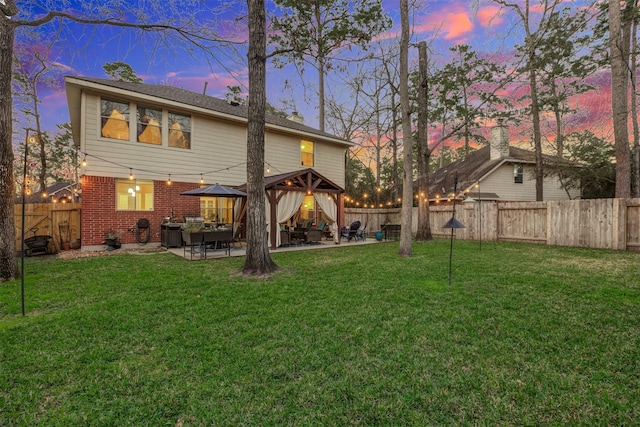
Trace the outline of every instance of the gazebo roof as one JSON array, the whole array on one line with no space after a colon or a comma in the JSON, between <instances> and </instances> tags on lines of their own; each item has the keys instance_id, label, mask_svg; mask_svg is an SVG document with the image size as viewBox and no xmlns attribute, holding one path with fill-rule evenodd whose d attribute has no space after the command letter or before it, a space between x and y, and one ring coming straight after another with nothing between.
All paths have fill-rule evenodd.
<instances>
[{"instance_id":1,"label":"gazebo roof","mask_svg":"<svg viewBox=\"0 0 640 427\"><path fill-rule=\"evenodd\" d=\"M310 167L302 170L264 177L265 189L277 190L315 192L332 193L341 193L345 190ZM246 191L247 187L246 183L237 188L241 191Z\"/></svg>"}]
</instances>

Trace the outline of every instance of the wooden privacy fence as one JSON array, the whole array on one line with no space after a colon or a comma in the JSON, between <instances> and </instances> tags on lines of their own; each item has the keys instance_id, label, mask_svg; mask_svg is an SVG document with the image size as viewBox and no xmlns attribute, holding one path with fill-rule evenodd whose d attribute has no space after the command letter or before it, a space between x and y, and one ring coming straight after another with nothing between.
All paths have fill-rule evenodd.
<instances>
[{"instance_id":1,"label":"wooden privacy fence","mask_svg":"<svg viewBox=\"0 0 640 427\"><path fill-rule=\"evenodd\" d=\"M25 239L34 235L47 235L53 237L49 243L49 247L54 253L60 251L63 242L71 243L75 241L80 242L80 223L81 203L42 203L38 204L25 204ZM22 205L17 203L14 207L14 217L16 233L16 248L19 252L21 246Z\"/></svg>"},{"instance_id":2,"label":"wooden privacy fence","mask_svg":"<svg viewBox=\"0 0 640 427\"><path fill-rule=\"evenodd\" d=\"M468 204L457 203L455 207L455 216L466 227L455 231L455 238L464 240L509 241L539 243L558 246L579 247L640 251L640 199L590 199L584 200L538 202L495 202L491 201ZM361 209L345 208L345 225L358 219L367 225L367 232L371 233L380 229L387 220L392 223L400 223L400 209ZM449 237L451 230L441 228L451 218L453 211L451 205L434 205L430 205L430 222L432 234L437 237ZM417 229L417 208L413 210L413 234Z\"/></svg>"}]
</instances>

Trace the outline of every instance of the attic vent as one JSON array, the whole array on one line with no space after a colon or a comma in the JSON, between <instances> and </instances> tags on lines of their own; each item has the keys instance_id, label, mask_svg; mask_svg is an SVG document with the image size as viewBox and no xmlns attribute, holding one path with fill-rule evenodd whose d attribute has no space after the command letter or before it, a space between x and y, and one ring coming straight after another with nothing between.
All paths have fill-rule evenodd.
<instances>
[{"instance_id":1,"label":"attic vent","mask_svg":"<svg viewBox=\"0 0 640 427\"><path fill-rule=\"evenodd\" d=\"M295 111L290 114L292 115L287 116L287 119L293 121L297 123L304 124L304 117L296 111Z\"/></svg>"}]
</instances>

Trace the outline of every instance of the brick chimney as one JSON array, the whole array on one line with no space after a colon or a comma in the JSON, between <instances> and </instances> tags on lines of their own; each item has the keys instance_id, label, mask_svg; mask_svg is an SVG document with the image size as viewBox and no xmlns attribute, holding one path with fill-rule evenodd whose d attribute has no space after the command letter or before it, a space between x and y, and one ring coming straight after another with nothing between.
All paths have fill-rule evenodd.
<instances>
[{"instance_id":1,"label":"brick chimney","mask_svg":"<svg viewBox=\"0 0 640 427\"><path fill-rule=\"evenodd\" d=\"M490 159L495 160L509 156L509 144L508 127L500 122L497 126L491 128L490 135Z\"/></svg>"}]
</instances>

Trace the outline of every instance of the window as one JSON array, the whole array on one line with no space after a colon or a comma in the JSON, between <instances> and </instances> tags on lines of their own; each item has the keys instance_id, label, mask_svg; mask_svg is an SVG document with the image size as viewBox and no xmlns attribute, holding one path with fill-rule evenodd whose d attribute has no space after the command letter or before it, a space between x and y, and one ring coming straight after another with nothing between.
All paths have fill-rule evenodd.
<instances>
[{"instance_id":1,"label":"window","mask_svg":"<svg viewBox=\"0 0 640 427\"><path fill-rule=\"evenodd\" d=\"M186 116L175 113L169 112L169 147L190 148L191 120L190 116Z\"/></svg>"},{"instance_id":2,"label":"window","mask_svg":"<svg viewBox=\"0 0 640 427\"><path fill-rule=\"evenodd\" d=\"M125 210L148 211L153 210L153 181L149 180L140 180L118 179L116 184L117 210Z\"/></svg>"},{"instance_id":3,"label":"window","mask_svg":"<svg viewBox=\"0 0 640 427\"><path fill-rule=\"evenodd\" d=\"M129 140L129 104L121 102L105 99L101 99L101 137L123 140Z\"/></svg>"},{"instance_id":4,"label":"window","mask_svg":"<svg viewBox=\"0 0 640 427\"><path fill-rule=\"evenodd\" d=\"M137 141L139 142L160 145L162 144L162 111L145 107L138 106L137 111Z\"/></svg>"},{"instance_id":5,"label":"window","mask_svg":"<svg viewBox=\"0 0 640 427\"><path fill-rule=\"evenodd\" d=\"M522 184L523 182L523 165L521 164L514 164L514 183Z\"/></svg>"},{"instance_id":6,"label":"window","mask_svg":"<svg viewBox=\"0 0 640 427\"><path fill-rule=\"evenodd\" d=\"M201 197L200 202L200 216L204 218L205 222L225 224L233 224L233 210L234 198Z\"/></svg>"},{"instance_id":7,"label":"window","mask_svg":"<svg viewBox=\"0 0 640 427\"><path fill-rule=\"evenodd\" d=\"M309 221L315 222L315 200L313 195L307 195L303 200L300 210L301 211L300 220Z\"/></svg>"},{"instance_id":8,"label":"window","mask_svg":"<svg viewBox=\"0 0 640 427\"><path fill-rule=\"evenodd\" d=\"M314 167L314 143L310 141L302 140L300 145L301 151L301 166L307 166Z\"/></svg>"}]
</instances>

